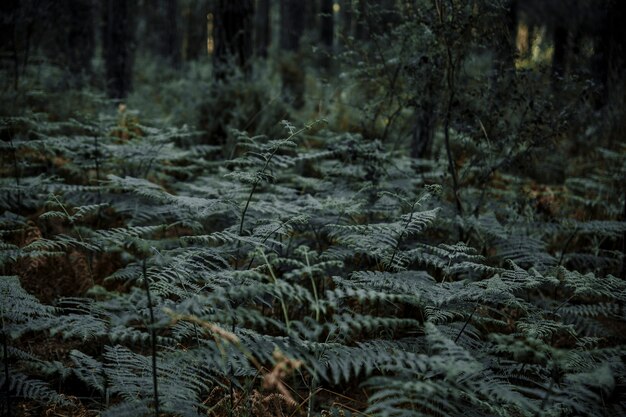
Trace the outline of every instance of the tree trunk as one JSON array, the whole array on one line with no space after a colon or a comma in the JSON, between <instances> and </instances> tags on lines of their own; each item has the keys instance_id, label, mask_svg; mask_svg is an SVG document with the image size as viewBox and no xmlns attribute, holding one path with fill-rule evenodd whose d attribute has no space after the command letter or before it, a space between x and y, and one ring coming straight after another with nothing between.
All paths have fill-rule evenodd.
<instances>
[{"instance_id":1,"label":"tree trunk","mask_svg":"<svg viewBox=\"0 0 626 417\"><path fill-rule=\"evenodd\" d=\"M391 30L402 21L400 13L398 9L396 0L383 0L378 2L378 11L376 20L377 24L375 29L374 29L377 34L383 34Z\"/></svg>"},{"instance_id":2,"label":"tree trunk","mask_svg":"<svg viewBox=\"0 0 626 417\"><path fill-rule=\"evenodd\" d=\"M182 55L184 60L190 61L199 59L208 55L207 47L208 35L208 20L209 8L206 0L194 0L186 4L183 10L183 15L185 26Z\"/></svg>"},{"instance_id":3,"label":"tree trunk","mask_svg":"<svg viewBox=\"0 0 626 417\"><path fill-rule=\"evenodd\" d=\"M320 38L321 42L328 50L332 49L334 38L334 25L333 4L333 0L321 0L320 15Z\"/></svg>"},{"instance_id":4,"label":"tree trunk","mask_svg":"<svg viewBox=\"0 0 626 417\"><path fill-rule=\"evenodd\" d=\"M177 0L168 0L163 4L161 2L161 9L164 11L165 15L163 20L165 24L162 29L161 50L161 55L168 60L173 67L178 68L181 63L181 42L179 32L179 18L179 8Z\"/></svg>"},{"instance_id":5,"label":"tree trunk","mask_svg":"<svg viewBox=\"0 0 626 417\"><path fill-rule=\"evenodd\" d=\"M106 83L109 96L116 99L125 98L131 90L132 84L132 71L134 47L134 21L130 3L125 0L107 0L104 6L103 49L105 64Z\"/></svg>"},{"instance_id":6,"label":"tree trunk","mask_svg":"<svg viewBox=\"0 0 626 417\"><path fill-rule=\"evenodd\" d=\"M143 47L173 67L178 67L181 62L181 51L182 45L181 38L179 34L179 13L178 0L161 0L157 2L142 2L142 8L138 14L140 21L138 24L139 28L139 32L136 37Z\"/></svg>"},{"instance_id":7,"label":"tree trunk","mask_svg":"<svg viewBox=\"0 0 626 417\"><path fill-rule=\"evenodd\" d=\"M280 30L280 48L285 51L296 52L299 50L301 36L302 36L304 24L304 15L302 12L302 6L298 0L280 0L280 15L281 19Z\"/></svg>"},{"instance_id":8,"label":"tree trunk","mask_svg":"<svg viewBox=\"0 0 626 417\"><path fill-rule=\"evenodd\" d=\"M342 0L341 5L340 14L341 12L341 39L345 43L349 37L353 35L352 29L353 15L352 0Z\"/></svg>"},{"instance_id":9,"label":"tree trunk","mask_svg":"<svg viewBox=\"0 0 626 417\"><path fill-rule=\"evenodd\" d=\"M620 277L624 280L626 280L626 232L625 230L622 234L622 266L620 274ZM626 221L626 201L625 199L624 206L622 216L622 221Z\"/></svg>"},{"instance_id":10,"label":"tree trunk","mask_svg":"<svg viewBox=\"0 0 626 417\"><path fill-rule=\"evenodd\" d=\"M319 5L320 0L303 0L294 2L299 4L300 13L307 17L303 20L304 22L304 29L310 32L314 33L318 31L319 25L320 3Z\"/></svg>"},{"instance_id":11,"label":"tree trunk","mask_svg":"<svg viewBox=\"0 0 626 417\"><path fill-rule=\"evenodd\" d=\"M357 14L355 33L355 39L362 41L366 41L370 39L369 11L369 0L359 0L357 10Z\"/></svg>"},{"instance_id":12,"label":"tree trunk","mask_svg":"<svg viewBox=\"0 0 626 417\"><path fill-rule=\"evenodd\" d=\"M231 72L229 67L232 63L243 70L244 74L249 73L249 61L252 54L252 18L254 10L252 0L218 0L214 16L214 25L213 34L215 45L213 58L215 79L223 79Z\"/></svg>"},{"instance_id":13,"label":"tree trunk","mask_svg":"<svg viewBox=\"0 0 626 417\"><path fill-rule=\"evenodd\" d=\"M320 15L320 39L323 50L320 65L326 69L330 66L333 54L334 32L334 23L333 0L321 0Z\"/></svg>"},{"instance_id":14,"label":"tree trunk","mask_svg":"<svg viewBox=\"0 0 626 417\"><path fill-rule=\"evenodd\" d=\"M356 39L365 41L371 39L372 35L381 35L385 33L401 22L400 14L397 8L395 0L359 0L357 10Z\"/></svg>"},{"instance_id":15,"label":"tree trunk","mask_svg":"<svg viewBox=\"0 0 626 417\"><path fill-rule=\"evenodd\" d=\"M304 71L298 60L297 56L304 25L304 16L302 12L302 6L299 0L281 0L280 5L280 16L281 20L280 29L280 47L283 52L280 63L280 70L282 81L282 90L286 100L291 102L294 108L299 109L304 105Z\"/></svg>"},{"instance_id":16,"label":"tree trunk","mask_svg":"<svg viewBox=\"0 0 626 417\"><path fill-rule=\"evenodd\" d=\"M410 152L411 158L427 159L429 155L429 151L432 145L433 133L433 109L428 103L424 103L424 108L416 109L416 120L412 132Z\"/></svg>"},{"instance_id":17,"label":"tree trunk","mask_svg":"<svg viewBox=\"0 0 626 417\"><path fill-rule=\"evenodd\" d=\"M255 16L255 31L256 37L255 41L256 51L256 55L266 59L270 40L270 0L257 0L257 8Z\"/></svg>"},{"instance_id":18,"label":"tree trunk","mask_svg":"<svg viewBox=\"0 0 626 417\"><path fill-rule=\"evenodd\" d=\"M485 12L494 14L497 18L493 19L497 22L494 33L493 46L494 55L491 72L489 78L489 87L491 92L490 107L495 111L494 107L498 105L502 96L509 93L510 85L515 75L516 71L515 63L517 46L516 45L518 18L517 0L509 1L505 10L498 7L487 5L488 10L475 9L477 13Z\"/></svg>"},{"instance_id":19,"label":"tree trunk","mask_svg":"<svg viewBox=\"0 0 626 417\"><path fill-rule=\"evenodd\" d=\"M623 1L614 0L611 4L609 12L610 19L609 24L610 35L609 40L610 45L609 64L608 62L610 76L613 80L622 81L626 78L626 3Z\"/></svg>"},{"instance_id":20,"label":"tree trunk","mask_svg":"<svg viewBox=\"0 0 626 417\"><path fill-rule=\"evenodd\" d=\"M563 26L557 25L554 30L553 37L554 50L552 64L552 68L553 84L554 88L557 88L561 79L564 75L566 66L567 39L568 35L567 29Z\"/></svg>"},{"instance_id":21,"label":"tree trunk","mask_svg":"<svg viewBox=\"0 0 626 417\"><path fill-rule=\"evenodd\" d=\"M69 23L66 46L67 50L68 66L72 74L80 80L86 75L91 75L91 62L95 46L94 18L93 11L93 3L89 0L71 0L68 4L67 10L69 15Z\"/></svg>"},{"instance_id":22,"label":"tree trunk","mask_svg":"<svg viewBox=\"0 0 626 417\"><path fill-rule=\"evenodd\" d=\"M616 82L622 82L626 77L626 26L623 21L626 21L626 2L616 0L610 2L603 19L599 35L595 40L594 51L594 56L592 59L592 65L594 77L598 86L598 96L595 103L597 109L601 108L609 102L609 96L612 90L612 84Z\"/></svg>"},{"instance_id":23,"label":"tree trunk","mask_svg":"<svg viewBox=\"0 0 626 417\"><path fill-rule=\"evenodd\" d=\"M502 37L497 47L498 63L500 75L511 74L515 74L516 44L518 20L517 0L509 1L508 7L503 15L503 20Z\"/></svg>"},{"instance_id":24,"label":"tree trunk","mask_svg":"<svg viewBox=\"0 0 626 417\"><path fill-rule=\"evenodd\" d=\"M18 35L17 28L19 5L18 0L7 0L0 3L0 52L11 57L11 63L13 79L13 89L18 90L20 74L20 59L18 43Z\"/></svg>"},{"instance_id":25,"label":"tree trunk","mask_svg":"<svg viewBox=\"0 0 626 417\"><path fill-rule=\"evenodd\" d=\"M520 57L524 58L528 58L531 54L532 42L533 35L532 37L533 30L531 26L526 22L520 22L516 32L516 48L518 53Z\"/></svg>"}]
</instances>

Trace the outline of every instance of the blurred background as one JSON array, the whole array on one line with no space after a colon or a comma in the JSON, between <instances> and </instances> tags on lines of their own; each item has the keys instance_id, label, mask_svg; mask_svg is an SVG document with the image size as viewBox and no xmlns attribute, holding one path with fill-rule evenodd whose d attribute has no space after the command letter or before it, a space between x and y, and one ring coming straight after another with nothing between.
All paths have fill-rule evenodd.
<instances>
[{"instance_id":1,"label":"blurred background","mask_svg":"<svg viewBox=\"0 0 626 417\"><path fill-rule=\"evenodd\" d=\"M392 145L409 147L412 157L428 157L436 131L451 110L453 127L480 136L495 136L519 122L520 112L534 113L538 125L568 120L568 128L574 137L612 142L624 126L621 107L624 100L625 2L614 0L474 0L445 2L434 0L397 1L393 0L135 0L4 0L0 6L0 87L5 98L0 108L3 114L14 114L27 107L57 113L91 110L84 94L110 98L158 124L186 125L206 131L205 141L216 144L225 142L230 126L253 133L270 133L284 118L327 118L336 129L361 133L366 138L377 138Z\"/></svg>"}]
</instances>

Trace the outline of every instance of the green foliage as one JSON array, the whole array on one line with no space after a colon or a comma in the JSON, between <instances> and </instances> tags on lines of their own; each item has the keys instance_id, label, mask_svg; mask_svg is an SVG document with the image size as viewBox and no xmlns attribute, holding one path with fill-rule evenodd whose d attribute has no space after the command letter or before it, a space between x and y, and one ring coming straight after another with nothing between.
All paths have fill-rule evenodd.
<instances>
[{"instance_id":1,"label":"green foliage","mask_svg":"<svg viewBox=\"0 0 626 417\"><path fill-rule=\"evenodd\" d=\"M588 121L564 123L585 106L575 102L562 111L554 108L550 91L531 74L511 68L494 75L477 70L502 33L484 23L503 16L503 3L476 2L481 11L457 2L403 2L406 17L362 44L367 60L351 68L338 100L311 117L304 108L291 122L283 120L287 105L270 97L269 78L245 79L237 74L223 84L210 82L201 68L190 66L188 79L163 78L162 92L142 88L129 100L148 115L175 109L155 127L143 124L138 112L125 108L73 115L26 111L12 113L0 120L0 295L3 405L18 402L93 411L105 416L307 415L430 416L617 416L626 410L624 251L624 145L598 139L588 160L576 154L573 137ZM420 137L417 124L433 128L414 152L405 139ZM556 167L550 153L571 153L571 159ZM139 97L156 93L150 107ZM172 120L190 123L182 128L170 127ZM146 77L155 76L159 68L146 68ZM100 108L94 96L87 107Z\"/></svg>"},{"instance_id":2,"label":"green foliage","mask_svg":"<svg viewBox=\"0 0 626 417\"><path fill-rule=\"evenodd\" d=\"M623 222L609 219L529 226L527 218L495 200L476 216L452 219L453 203L441 198L441 186L424 182L407 171L406 159L388 154L380 144L326 132L316 133L325 151L299 146L311 125L300 130L287 122L282 140L240 134L236 156L223 167L204 163L193 150L175 145L182 132L139 127L138 137L120 140L108 125L92 126L87 139L73 129L86 129L86 122L40 127L38 119L5 119L6 129L46 130L46 137L14 141L14 154L33 176L40 175L35 162L46 165L46 158L64 158L77 152L72 143L81 141L85 158L64 159L56 176L18 186L7 181L8 198L4 201L2 263L4 271L19 275L26 272L23 262L48 264L78 251L90 260L93 285L86 298L60 298L54 308L38 301L19 284L29 275L2 277L3 316L11 394L47 403L64 402L70 388L55 392L44 380L80 380L98 395L107 415L149 415L154 404L152 374L156 368L160 411L180 415L202 415L212 407L204 402L217 387L247 392L287 359L302 362L302 369L288 382L295 393L358 382L370 393L368 414L384 416L458 414L470 409L474 415L566 415L570 413L614 415L621 408L624 368L619 359L623 337L615 326L623 319L624 281L603 273L618 263L597 263L584 271L568 269L571 259L593 249L594 238L612 239L625 231ZM38 358L22 349L21 341L38 332L55 343L80 342L59 361ZM550 251L557 234L568 236L574 232L582 241ZM107 275L94 271L98 259L116 263ZM453 240L459 226L469 238L466 243ZM13 212L26 213L42 206L32 221ZM155 340L155 369L147 348ZM25 239L35 224L40 234ZM94 169L97 160L98 174L76 175Z\"/></svg>"}]
</instances>

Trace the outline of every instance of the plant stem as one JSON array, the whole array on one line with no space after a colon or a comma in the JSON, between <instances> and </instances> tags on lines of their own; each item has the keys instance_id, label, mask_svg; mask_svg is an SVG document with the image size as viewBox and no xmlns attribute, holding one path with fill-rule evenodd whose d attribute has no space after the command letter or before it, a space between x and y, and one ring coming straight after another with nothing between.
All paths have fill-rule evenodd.
<instances>
[{"instance_id":1,"label":"plant stem","mask_svg":"<svg viewBox=\"0 0 626 417\"><path fill-rule=\"evenodd\" d=\"M446 83L448 90L448 96L444 120L444 139L449 171L452 178L453 186L453 190L456 206L460 216L463 214L463 207L460 198L458 194L459 190L459 184L457 172L450 145L450 126L452 106L455 94L454 75L454 61L452 55L452 48L449 40L444 32L443 37L446 53ZM435 0L435 4L440 25L444 27L444 7L439 0Z\"/></svg>"},{"instance_id":2,"label":"plant stem","mask_svg":"<svg viewBox=\"0 0 626 417\"><path fill-rule=\"evenodd\" d=\"M566 241L561 253L557 267L561 266L563 262L565 254L578 231L578 227L576 227Z\"/></svg>"},{"instance_id":3,"label":"plant stem","mask_svg":"<svg viewBox=\"0 0 626 417\"><path fill-rule=\"evenodd\" d=\"M476 304L470 315L459 332L454 341L456 343L457 343L460 337L471 320L478 307L478 304Z\"/></svg>"},{"instance_id":4,"label":"plant stem","mask_svg":"<svg viewBox=\"0 0 626 417\"><path fill-rule=\"evenodd\" d=\"M302 128L292 133L286 138L278 142L274 147L270 155L266 160L264 165L260 171L255 179L243 210L241 215L241 219L239 231L240 236L243 234L244 222L246 214L255 191L260 183L263 176L271 161L280 148L284 144L301 133L312 128L315 125L321 121L319 120L312 123L306 125Z\"/></svg>"},{"instance_id":5,"label":"plant stem","mask_svg":"<svg viewBox=\"0 0 626 417\"><path fill-rule=\"evenodd\" d=\"M550 384L547 391L545 396L542 400L540 407L540 409L537 415L541 415L545 409L547 405L553 389L555 382L554 374L555 374L556 369L556 365L554 365L553 368L552 373L552 377L550 381Z\"/></svg>"},{"instance_id":6,"label":"plant stem","mask_svg":"<svg viewBox=\"0 0 626 417\"><path fill-rule=\"evenodd\" d=\"M85 243L81 233L68 211L54 193L51 193L51 195L64 212L72 227L72 228L76 233L82 243ZM92 285L95 285L94 273L93 272L92 261L88 255L87 264Z\"/></svg>"},{"instance_id":7,"label":"plant stem","mask_svg":"<svg viewBox=\"0 0 626 417\"><path fill-rule=\"evenodd\" d=\"M5 396L6 400L7 410L6 416L11 417L11 405L10 382L9 365L8 356L7 335L5 330L3 329L2 333L3 355L4 362L5 384Z\"/></svg>"},{"instance_id":8,"label":"plant stem","mask_svg":"<svg viewBox=\"0 0 626 417\"><path fill-rule=\"evenodd\" d=\"M290 321L289 319L287 307L281 294L279 298L280 300L282 310L285 322L288 330L290 326ZM271 277L274 284L277 284L278 281L270 264L263 250L261 249L260 248L261 253L266 264L270 272Z\"/></svg>"},{"instance_id":9,"label":"plant stem","mask_svg":"<svg viewBox=\"0 0 626 417\"><path fill-rule=\"evenodd\" d=\"M314 398L316 386L317 378L314 376L312 379L310 388L309 389L308 401L307 408L307 417L311 417L312 415L312 411L314 403Z\"/></svg>"},{"instance_id":10,"label":"plant stem","mask_svg":"<svg viewBox=\"0 0 626 417\"><path fill-rule=\"evenodd\" d=\"M14 172L17 189L17 205L19 209L21 206L21 192L20 183L19 166L17 158L17 151L13 143L13 142L12 138L10 141L10 145L12 150L13 158Z\"/></svg>"},{"instance_id":11,"label":"plant stem","mask_svg":"<svg viewBox=\"0 0 626 417\"><path fill-rule=\"evenodd\" d=\"M157 360L156 331L154 325L155 323L151 296L147 274L146 260L144 257L142 264L142 270L145 290L146 292L149 312L150 320L151 349L152 363L152 374L154 397L155 417L159 417L159 401L158 392L157 369Z\"/></svg>"},{"instance_id":12,"label":"plant stem","mask_svg":"<svg viewBox=\"0 0 626 417\"><path fill-rule=\"evenodd\" d=\"M398 251L400 246L401 240L407 228L410 224L412 220L413 215L415 206L420 200L417 200L411 207L409 217L404 227L401 231L397 239L397 241L395 247L388 265L388 270L391 270L391 266L393 265L393 262Z\"/></svg>"},{"instance_id":13,"label":"plant stem","mask_svg":"<svg viewBox=\"0 0 626 417\"><path fill-rule=\"evenodd\" d=\"M310 279L316 307L315 310L315 316L316 322L319 322L319 302L317 290L315 281L314 280L313 275L311 271L309 259L308 254L308 250L304 252L306 261L307 267L309 270Z\"/></svg>"}]
</instances>

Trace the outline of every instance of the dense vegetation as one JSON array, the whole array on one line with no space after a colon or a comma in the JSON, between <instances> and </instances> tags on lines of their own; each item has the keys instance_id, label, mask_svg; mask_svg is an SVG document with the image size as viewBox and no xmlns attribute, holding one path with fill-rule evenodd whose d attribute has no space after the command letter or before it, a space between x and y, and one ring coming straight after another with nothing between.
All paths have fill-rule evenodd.
<instances>
[{"instance_id":1,"label":"dense vegetation","mask_svg":"<svg viewBox=\"0 0 626 417\"><path fill-rule=\"evenodd\" d=\"M291 1L167 1L160 15L147 2L29 1L3 3L3 51L0 117L0 219L1 415L141 416L626 416L626 267L626 154L624 6L620 1L577 2L505 1L311 1L301 10ZM209 55L189 48L197 35L187 28L205 7L210 11ZM231 25L256 34L240 44ZM101 25L105 31L77 36L72 30ZM155 19L167 37L153 32Z\"/></svg>"}]
</instances>

